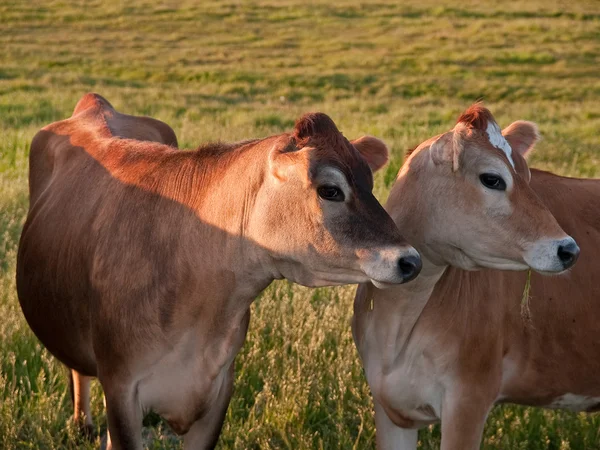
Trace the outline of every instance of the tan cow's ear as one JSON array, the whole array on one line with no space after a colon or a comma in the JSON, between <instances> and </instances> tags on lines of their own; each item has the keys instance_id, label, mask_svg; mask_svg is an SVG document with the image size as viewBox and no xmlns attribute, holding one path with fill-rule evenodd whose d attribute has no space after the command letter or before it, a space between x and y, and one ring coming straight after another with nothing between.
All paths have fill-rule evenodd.
<instances>
[{"instance_id":1,"label":"tan cow's ear","mask_svg":"<svg viewBox=\"0 0 600 450\"><path fill-rule=\"evenodd\" d=\"M455 127L454 131L447 132L438 137L430 146L430 154L433 161L436 165L446 164L451 166L453 171L456 172L459 168L459 158L460 150L462 147L462 134L463 130Z\"/></svg>"},{"instance_id":2,"label":"tan cow's ear","mask_svg":"<svg viewBox=\"0 0 600 450\"><path fill-rule=\"evenodd\" d=\"M510 145L513 151L520 153L524 157L532 150L536 143L541 138L536 124L528 121L515 121L501 132Z\"/></svg>"},{"instance_id":3,"label":"tan cow's ear","mask_svg":"<svg viewBox=\"0 0 600 450\"><path fill-rule=\"evenodd\" d=\"M373 172L377 171L387 163L389 159L389 152L387 147L383 141L371 136L363 136L351 142L358 151L367 162Z\"/></svg>"}]
</instances>

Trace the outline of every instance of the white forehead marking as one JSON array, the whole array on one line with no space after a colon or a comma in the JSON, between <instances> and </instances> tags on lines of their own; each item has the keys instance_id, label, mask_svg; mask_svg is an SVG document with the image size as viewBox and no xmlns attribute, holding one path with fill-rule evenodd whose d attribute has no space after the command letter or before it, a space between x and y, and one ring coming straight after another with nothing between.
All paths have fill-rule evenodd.
<instances>
[{"instance_id":1,"label":"white forehead marking","mask_svg":"<svg viewBox=\"0 0 600 450\"><path fill-rule=\"evenodd\" d=\"M506 155L511 165L515 168L514 162L512 158L512 149L509 144L506 140L501 133L500 127L496 123L492 121L488 121L486 132L487 132L490 143L495 147L503 151Z\"/></svg>"}]
</instances>

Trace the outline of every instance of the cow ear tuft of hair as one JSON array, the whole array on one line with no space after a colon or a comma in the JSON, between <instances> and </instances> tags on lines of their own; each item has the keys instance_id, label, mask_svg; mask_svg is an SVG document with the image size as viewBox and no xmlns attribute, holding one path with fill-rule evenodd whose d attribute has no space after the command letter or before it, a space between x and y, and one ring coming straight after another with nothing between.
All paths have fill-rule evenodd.
<instances>
[{"instance_id":1,"label":"cow ear tuft of hair","mask_svg":"<svg viewBox=\"0 0 600 450\"><path fill-rule=\"evenodd\" d=\"M293 135L296 141L301 145L305 145L310 138L319 136L324 137L339 135L339 130L331 118L326 114L319 112L309 113L304 115L299 119L296 122Z\"/></svg>"},{"instance_id":2,"label":"cow ear tuft of hair","mask_svg":"<svg viewBox=\"0 0 600 450\"><path fill-rule=\"evenodd\" d=\"M495 122L494 117L488 109L484 107L482 102L477 102L464 111L458 119L456 124L461 124L470 129L475 129L485 131L487 128L489 122Z\"/></svg>"}]
</instances>

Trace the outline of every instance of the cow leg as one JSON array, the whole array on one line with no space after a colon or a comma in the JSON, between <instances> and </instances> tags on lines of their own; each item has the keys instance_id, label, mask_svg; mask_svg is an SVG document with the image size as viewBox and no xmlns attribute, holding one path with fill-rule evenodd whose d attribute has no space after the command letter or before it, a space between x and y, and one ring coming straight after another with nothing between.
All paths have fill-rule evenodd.
<instances>
[{"instance_id":1,"label":"cow leg","mask_svg":"<svg viewBox=\"0 0 600 450\"><path fill-rule=\"evenodd\" d=\"M233 361L226 377L222 385L221 390L212 408L205 413L203 417L192 424L191 428L184 436L184 450L207 450L214 449L217 444L225 418L227 410L233 391L234 369Z\"/></svg>"},{"instance_id":2,"label":"cow leg","mask_svg":"<svg viewBox=\"0 0 600 450\"><path fill-rule=\"evenodd\" d=\"M442 404L442 431L441 450L478 450L480 447L485 423L489 412L494 402L485 396L480 396L474 395L472 391L461 390L460 392L450 392L446 394ZM477 389L476 385L473 388Z\"/></svg>"},{"instance_id":3,"label":"cow leg","mask_svg":"<svg viewBox=\"0 0 600 450\"><path fill-rule=\"evenodd\" d=\"M107 450L142 450L142 424L143 416L142 409L137 397L137 390L135 385L121 385L115 386L103 384L105 395L105 403L108 422L107 439Z\"/></svg>"},{"instance_id":4,"label":"cow leg","mask_svg":"<svg viewBox=\"0 0 600 450\"><path fill-rule=\"evenodd\" d=\"M110 433L107 427L106 434L106 445L105 450L112 450L112 445L110 437ZM106 397L106 395L103 395L103 403L105 411L107 410Z\"/></svg>"},{"instance_id":5,"label":"cow leg","mask_svg":"<svg viewBox=\"0 0 600 450\"><path fill-rule=\"evenodd\" d=\"M90 390L92 378L81 374L73 369L70 369L70 386L74 410L73 420L80 427L81 431L86 438L92 439L94 435L94 427L91 414L90 395Z\"/></svg>"},{"instance_id":6,"label":"cow leg","mask_svg":"<svg viewBox=\"0 0 600 450\"><path fill-rule=\"evenodd\" d=\"M374 401L375 407L376 441L378 450L417 450L418 433L418 429L409 429L399 427L392 422L383 408L377 401Z\"/></svg>"}]
</instances>

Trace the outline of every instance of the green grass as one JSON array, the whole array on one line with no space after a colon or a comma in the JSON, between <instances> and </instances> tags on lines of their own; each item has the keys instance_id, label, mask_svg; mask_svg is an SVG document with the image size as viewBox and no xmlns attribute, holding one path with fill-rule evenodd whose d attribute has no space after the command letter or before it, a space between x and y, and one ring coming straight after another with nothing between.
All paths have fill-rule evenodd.
<instances>
[{"instance_id":1,"label":"green grass","mask_svg":"<svg viewBox=\"0 0 600 450\"><path fill-rule=\"evenodd\" d=\"M21 315L14 284L16 246L27 208L27 156L30 139L41 126L69 116L77 100L87 91L98 91L124 113L152 115L171 124L185 148L210 140L236 140L273 134L289 128L301 113L312 110L328 112L348 138L368 133L386 140L392 151L392 162L377 175L375 192L384 201L407 148L450 128L460 112L476 99L483 98L502 126L520 118L537 122L544 137L531 159L533 165L563 174L588 177L600 176L600 76L600 4L596 2L529 1L499 2L463 1L455 5L425 0L383 0L362 6L352 1L299 1L154 2L139 0L124 2L2 0L0 12L0 449L98 448L80 441L68 420L71 409L64 369L40 346ZM374 447L374 426L370 397L350 334L353 287L311 290L278 281L255 303L247 342L237 360L236 387L220 442L220 449L303 449L324 448L361 449ZM484 449L600 449L599 416L505 406L495 408L487 422ZM179 448L180 444L156 418L147 431L149 449ZM99 385L93 389L93 408L98 429L107 427ZM439 448L440 427L432 427L420 434L421 449Z\"/></svg>"}]
</instances>

